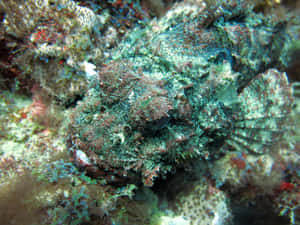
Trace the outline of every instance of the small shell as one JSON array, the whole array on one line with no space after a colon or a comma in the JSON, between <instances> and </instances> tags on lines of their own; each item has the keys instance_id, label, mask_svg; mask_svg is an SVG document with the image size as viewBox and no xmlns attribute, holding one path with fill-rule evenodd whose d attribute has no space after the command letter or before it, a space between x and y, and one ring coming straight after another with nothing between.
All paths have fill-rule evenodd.
<instances>
[{"instance_id":1,"label":"small shell","mask_svg":"<svg viewBox=\"0 0 300 225\"><path fill-rule=\"evenodd\" d=\"M91 163L87 156L84 152L80 150L76 150L75 160L78 165L78 166L85 167L91 165Z\"/></svg>"}]
</instances>

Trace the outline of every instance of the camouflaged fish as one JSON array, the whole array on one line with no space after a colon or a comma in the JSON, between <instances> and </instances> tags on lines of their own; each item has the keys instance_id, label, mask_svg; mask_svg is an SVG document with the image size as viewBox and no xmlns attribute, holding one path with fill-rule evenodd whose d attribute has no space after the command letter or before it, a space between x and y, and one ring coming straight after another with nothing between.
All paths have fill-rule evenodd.
<instances>
[{"instance_id":1,"label":"camouflaged fish","mask_svg":"<svg viewBox=\"0 0 300 225\"><path fill-rule=\"evenodd\" d=\"M72 114L69 129L68 146L77 165L85 170L91 176L104 179L109 183L123 184L131 182L152 186L156 177L163 178L170 172L174 172L178 168L185 167L195 160L213 160L221 157L229 151L235 151L250 154L266 154L278 145L292 129L288 118L293 106L292 90L285 74L272 67L283 69L287 62L286 51L292 38L286 31L285 23L253 13L250 6L243 1L224 1L220 5L208 7L202 2L197 5L177 3L161 20L152 20L146 28L133 30L112 54L111 58L100 70L84 100L80 102Z\"/></svg>"}]
</instances>

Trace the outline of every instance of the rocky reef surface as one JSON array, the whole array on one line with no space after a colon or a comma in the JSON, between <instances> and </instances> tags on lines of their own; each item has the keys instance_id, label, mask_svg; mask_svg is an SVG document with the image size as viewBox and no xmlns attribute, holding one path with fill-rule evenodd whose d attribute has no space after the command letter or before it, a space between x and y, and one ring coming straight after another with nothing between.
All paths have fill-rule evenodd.
<instances>
[{"instance_id":1,"label":"rocky reef surface","mask_svg":"<svg viewBox=\"0 0 300 225\"><path fill-rule=\"evenodd\" d=\"M210 225L251 224L296 224L300 222L299 129L299 81L294 65L299 54L299 37L300 19L296 3L287 1L208 0L168 1L125 1L16 0L0 2L1 27L0 48L3 52L0 61L1 96L0 101L0 218L7 224L72 224L113 224ZM257 218L251 223L246 217Z\"/></svg>"}]
</instances>

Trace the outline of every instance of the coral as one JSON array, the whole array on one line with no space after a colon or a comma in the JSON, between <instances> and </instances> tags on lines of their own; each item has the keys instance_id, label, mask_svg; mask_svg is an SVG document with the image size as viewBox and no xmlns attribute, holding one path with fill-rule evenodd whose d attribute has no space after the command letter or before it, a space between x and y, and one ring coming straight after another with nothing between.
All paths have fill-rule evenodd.
<instances>
[{"instance_id":1,"label":"coral","mask_svg":"<svg viewBox=\"0 0 300 225\"><path fill-rule=\"evenodd\" d=\"M184 193L183 196L178 195L178 204L176 214L188 219L188 224L193 225L199 224L204 225L222 225L229 224L231 217L231 213L229 208L227 204L228 199L227 199L226 195L219 190L211 186L205 182L199 182L198 184L194 184L192 189L188 193Z\"/></svg>"},{"instance_id":2,"label":"coral","mask_svg":"<svg viewBox=\"0 0 300 225\"><path fill-rule=\"evenodd\" d=\"M296 134L289 136L284 136L284 142L278 147L273 149L268 154L258 155L253 155L237 153L228 153L222 158L211 164L210 169L211 176L215 178L215 182L216 186L226 190L233 195L232 200L238 202L243 201L247 203L256 201L257 205L262 205L267 204L272 207L275 213L288 218L291 224L297 224L299 220L299 190L298 192L299 180L299 154L297 137L299 136L297 132L299 124L296 119L298 110L295 110L290 117L293 118L291 125L295 127Z\"/></svg>"},{"instance_id":3,"label":"coral","mask_svg":"<svg viewBox=\"0 0 300 225\"><path fill-rule=\"evenodd\" d=\"M276 160L269 155L254 156L252 155L243 154L236 152L238 153L229 153L224 157L220 159L213 163L211 170L212 177L216 178L215 179L216 187L220 187L225 184L230 185L230 190L235 190L243 188L250 184L260 191L261 194L273 193L274 189L278 187L283 179L283 174L280 170L276 169Z\"/></svg>"},{"instance_id":4,"label":"coral","mask_svg":"<svg viewBox=\"0 0 300 225\"><path fill-rule=\"evenodd\" d=\"M24 171L33 170L51 159L55 155L61 157L63 157L61 153L66 149L62 135L63 129L60 123L55 129L37 123L34 119L29 109L32 102L31 100L25 97L9 93L2 93L0 102L1 106L1 115L0 117L1 125L5 129L1 129L0 152L1 167L0 168L1 174L0 178L1 182L23 173ZM56 136L60 138L52 139ZM62 112L58 112L59 115Z\"/></svg>"},{"instance_id":5,"label":"coral","mask_svg":"<svg viewBox=\"0 0 300 225\"><path fill-rule=\"evenodd\" d=\"M285 215L285 216L289 217L290 224L298 224L300 220L299 214L300 204L300 198L299 187L300 183L299 164L299 158L300 160L298 144L296 145L292 152L285 148L281 149L279 157L280 161L280 165L287 175L285 175L281 183L275 188L274 201L273 206L276 212L278 212L281 216Z\"/></svg>"},{"instance_id":6,"label":"coral","mask_svg":"<svg viewBox=\"0 0 300 225\"><path fill-rule=\"evenodd\" d=\"M277 204L275 204L276 206L276 211L279 211L279 215L283 216L284 215L288 216L290 220L290 224L295 225L293 224L298 224L300 220L299 215L300 202L299 191L296 190L299 186L299 176L297 184L287 183L282 183L279 190L283 193L279 194L275 200Z\"/></svg>"},{"instance_id":7,"label":"coral","mask_svg":"<svg viewBox=\"0 0 300 225\"><path fill-rule=\"evenodd\" d=\"M6 224L55 224L55 221L62 220L64 224L75 223L75 219L85 219L87 213L93 222L100 224L110 224L110 220L106 212L110 211L109 197L98 181L93 180L78 169L72 162L68 161L69 157L65 147L63 133L64 128L61 123L54 132L50 127L46 129L32 120L35 113L30 112L31 104L30 99L13 94L3 92L0 100L1 108L1 115L0 117L1 125L8 128L1 133L0 150L1 154L0 159L0 181L1 185L0 198L0 214L2 221ZM82 194L92 195L94 197L88 197L87 205L79 206L73 204L81 203L80 196L86 197ZM39 114L44 112L42 105L40 110L38 107L35 112ZM130 189L126 192L130 195ZM120 191L119 195L125 194Z\"/></svg>"},{"instance_id":8,"label":"coral","mask_svg":"<svg viewBox=\"0 0 300 225\"><path fill-rule=\"evenodd\" d=\"M35 16L35 7L36 9L35 1L28 1L27 7L24 7L24 2L25 1L22 0L18 1L2 1L1 4L1 8L6 14L4 22L7 31L17 37L23 37L29 34L29 32L33 30L34 29L39 18Z\"/></svg>"},{"instance_id":9,"label":"coral","mask_svg":"<svg viewBox=\"0 0 300 225\"><path fill-rule=\"evenodd\" d=\"M65 102L71 101L79 95L82 95L86 88L87 77L92 76L86 67L87 61L91 58L93 59L102 55L103 40L99 42L100 36L100 30L107 17L103 15L97 15L91 10L85 7L80 6L71 0L53 1L31 1L6 1L2 3L6 13L4 21L4 26L6 30L6 36L11 35L25 39L21 42L18 41L14 43L17 49L13 57L13 62L17 64L22 76L18 76L18 79L34 79L49 95L54 96ZM96 60L101 61L101 57ZM14 15L21 15L15 17Z\"/></svg>"},{"instance_id":10,"label":"coral","mask_svg":"<svg viewBox=\"0 0 300 225\"><path fill-rule=\"evenodd\" d=\"M62 15L66 16L68 19L72 18L76 18L80 26L86 27L89 29L95 25L97 19L93 12L86 8L79 6L71 0L40 1L31 0L29 1L18 0L16 1L4 1L0 4L6 14L5 17L4 24L8 32L18 37L24 37L27 35L39 26L43 25L41 22L44 18L46 21L45 25L54 25L50 23L47 23L51 21L59 22L57 16ZM46 41L45 35L49 35L48 30L40 30L33 38L36 42L42 41ZM63 25L62 23L58 23L60 29ZM74 24L69 26L70 29ZM66 25L64 28L68 28ZM48 29L52 27L45 28ZM53 41L55 39L50 39Z\"/></svg>"}]
</instances>

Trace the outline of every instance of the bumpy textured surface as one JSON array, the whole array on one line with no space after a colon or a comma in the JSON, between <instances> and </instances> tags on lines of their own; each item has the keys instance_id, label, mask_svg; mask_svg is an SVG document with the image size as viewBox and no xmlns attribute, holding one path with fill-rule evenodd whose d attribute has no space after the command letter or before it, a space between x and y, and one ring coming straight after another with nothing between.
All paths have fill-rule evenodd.
<instances>
[{"instance_id":1,"label":"bumpy textured surface","mask_svg":"<svg viewBox=\"0 0 300 225\"><path fill-rule=\"evenodd\" d=\"M286 53L291 38L284 30L284 22L276 22L253 13L246 1L221 1L215 6L207 6L201 2L197 5L177 4L160 20L154 20L145 29L136 29L120 44L119 48L113 51L111 59L103 66L83 102L79 104L72 115L69 131L68 146L77 164L85 169L92 176L104 178L109 182L115 183L138 182L142 180L145 185L152 186L155 177L163 177L169 172L174 172L176 168L185 166L193 160L203 159L208 160L219 158L232 149L240 153L259 154L270 152L289 133L288 118L292 105L292 91L287 81L286 75L275 69L270 69L273 65L282 66L287 62Z\"/></svg>"},{"instance_id":2,"label":"bumpy textured surface","mask_svg":"<svg viewBox=\"0 0 300 225\"><path fill-rule=\"evenodd\" d=\"M230 223L231 217L231 213L227 205L228 201L226 195L219 190L212 187L205 182L200 182L195 185L189 193L179 198L179 202L177 210L177 214L181 215L188 220L190 225L225 225Z\"/></svg>"},{"instance_id":3,"label":"bumpy textured surface","mask_svg":"<svg viewBox=\"0 0 300 225\"><path fill-rule=\"evenodd\" d=\"M19 1L3 1L0 5L6 12L3 24L6 34L22 40L17 46L18 50L14 54L15 62L22 73L23 78L32 79L52 96L54 96L63 101L71 100L84 93L87 86L86 77L90 75L87 71L87 61L89 57L95 57L102 54L100 47L103 43L99 41L97 45L91 39L99 39L100 34L99 30L105 22L106 17L103 15L97 15L91 10L85 7L82 7L70 0L40 1L31 0L27 1L21 0Z\"/></svg>"}]
</instances>

